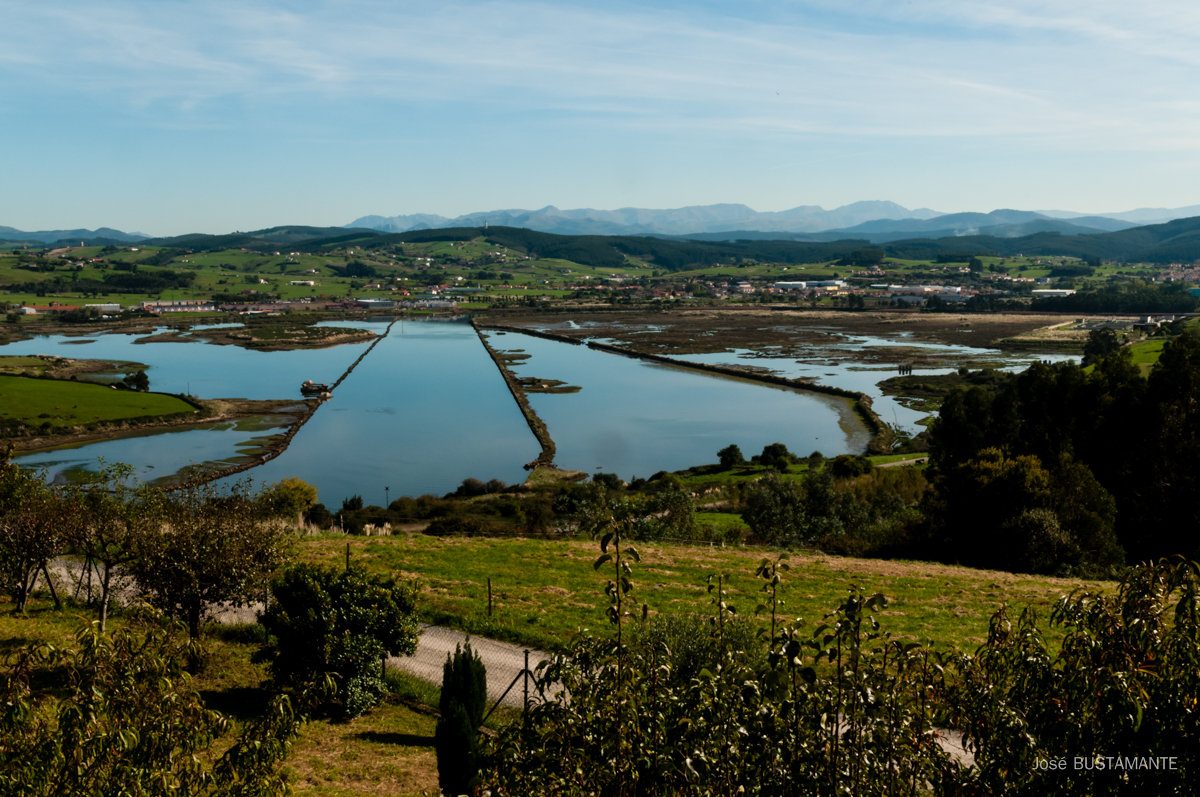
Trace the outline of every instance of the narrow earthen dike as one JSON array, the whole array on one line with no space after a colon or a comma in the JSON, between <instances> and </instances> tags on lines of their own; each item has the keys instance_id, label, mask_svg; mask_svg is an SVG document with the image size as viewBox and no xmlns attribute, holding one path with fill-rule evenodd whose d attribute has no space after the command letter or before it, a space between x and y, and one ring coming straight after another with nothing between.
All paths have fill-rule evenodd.
<instances>
[{"instance_id":1,"label":"narrow earthen dike","mask_svg":"<svg viewBox=\"0 0 1200 797\"><path fill-rule=\"evenodd\" d=\"M556 447L545 424L531 407L525 394L502 358L488 343L480 324L473 318L472 323L484 347L498 368L529 426L542 448L541 454L533 461L524 465L525 470L532 470L540 466L553 467L553 462L556 451Z\"/></svg>"},{"instance_id":2,"label":"narrow earthen dike","mask_svg":"<svg viewBox=\"0 0 1200 797\"><path fill-rule=\"evenodd\" d=\"M308 422L325 401L315 403L288 428L281 439L272 444L261 454L250 461L213 472L206 473L180 484L165 488L169 490L189 485L205 484L261 465L277 457L286 450L300 428ZM371 352L378 343L387 338L397 320L393 320L382 335L378 336L364 352L358 357L332 386L330 392L335 390Z\"/></svg>"}]
</instances>

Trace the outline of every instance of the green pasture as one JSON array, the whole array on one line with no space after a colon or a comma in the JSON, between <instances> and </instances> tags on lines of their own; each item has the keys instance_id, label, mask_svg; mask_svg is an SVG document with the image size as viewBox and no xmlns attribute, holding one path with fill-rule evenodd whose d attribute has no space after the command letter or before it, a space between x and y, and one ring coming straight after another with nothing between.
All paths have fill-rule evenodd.
<instances>
[{"instance_id":1,"label":"green pasture","mask_svg":"<svg viewBox=\"0 0 1200 797\"><path fill-rule=\"evenodd\" d=\"M40 426L48 423L53 427L83 425L99 421L105 422L196 411L193 406L173 396L162 394L118 390L101 385L79 382L36 379L12 376L0 376L0 419L15 420L29 426Z\"/></svg>"},{"instance_id":2,"label":"green pasture","mask_svg":"<svg viewBox=\"0 0 1200 797\"><path fill-rule=\"evenodd\" d=\"M46 362L37 357L15 356L0 356L0 374L25 374L40 375L46 371Z\"/></svg>"},{"instance_id":3,"label":"green pasture","mask_svg":"<svg viewBox=\"0 0 1200 797\"><path fill-rule=\"evenodd\" d=\"M682 482L693 489L729 483L746 483L751 482L771 472L779 472L772 468L749 463L722 471L716 463L676 472ZM920 458L925 455L919 454L892 454L867 457L876 466L883 464ZM808 463L802 462L790 465L780 474L789 478L800 478L809 471ZM747 457L757 452L743 451Z\"/></svg>"},{"instance_id":4,"label":"green pasture","mask_svg":"<svg viewBox=\"0 0 1200 797\"><path fill-rule=\"evenodd\" d=\"M595 541L432 537L421 535L355 539L349 542L351 561L372 571L418 579L421 591L420 610L426 620L458 626L467 631L551 650L561 649L579 629L606 630L604 585L612 575L610 567L598 572L591 565L600 552ZM891 603L879 616L884 630L898 639L932 644L943 650L971 651L986 639L989 617L1003 604L1034 607L1044 620L1056 599L1078 587L1105 590L1110 585L919 563L850 559L810 553L793 553L780 597L786 602L781 615L789 619L801 618L810 628L839 603L852 583L887 595ZM722 574L728 576L728 601L749 618L762 597L754 570L761 558L779 555L773 550L648 543L637 545L642 562L632 564L634 590L629 596L635 615L643 602L651 613L705 613L711 611L705 579ZM347 538L340 536L300 541L297 555L303 560L344 567ZM487 582L492 579L493 617L487 617Z\"/></svg>"},{"instance_id":5,"label":"green pasture","mask_svg":"<svg viewBox=\"0 0 1200 797\"><path fill-rule=\"evenodd\" d=\"M1140 367L1143 373L1148 373L1155 363L1157 363L1167 339L1161 338L1156 338L1133 343L1128 347L1131 353L1132 362Z\"/></svg>"}]
</instances>

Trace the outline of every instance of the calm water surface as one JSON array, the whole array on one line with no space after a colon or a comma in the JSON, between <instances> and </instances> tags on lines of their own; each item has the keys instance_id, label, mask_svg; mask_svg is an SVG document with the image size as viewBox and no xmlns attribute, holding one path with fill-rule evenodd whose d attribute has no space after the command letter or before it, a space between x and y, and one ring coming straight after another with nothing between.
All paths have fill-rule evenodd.
<instances>
[{"instance_id":1,"label":"calm water surface","mask_svg":"<svg viewBox=\"0 0 1200 797\"><path fill-rule=\"evenodd\" d=\"M540 449L502 379L468 322L429 320L399 322L299 432L284 455L241 476L267 483L295 475L317 485L322 502L336 508L344 497L360 493L368 503L382 504L386 497L450 492L466 477L520 482L526 474L521 465L535 458ZM532 394L528 397L557 444L556 462L563 468L616 473L626 479L715 461L718 449L735 442L747 456L778 440L800 455L818 449L827 455L864 450L868 434L845 400L655 364L567 344L512 333L489 338L498 349L522 349L532 357L514 366L518 375L560 380L583 389L575 394ZM1 346L3 354L53 354L146 363L154 390L191 393L206 398L284 399L297 396L303 379L333 383L370 344L345 345L323 350L260 352L202 342L133 344L137 336L108 333L81 347L58 335ZM225 465L273 431L250 421L179 432L148 433L18 457L22 464L48 468L53 477L96 467L96 457L135 465L144 479L163 478L191 464ZM881 373L831 365L753 360L789 376L818 376L829 383L877 395ZM705 363L745 362L746 352L694 356ZM388 320L335 322L337 326L365 327L383 334Z\"/></svg>"},{"instance_id":2,"label":"calm water surface","mask_svg":"<svg viewBox=\"0 0 1200 797\"><path fill-rule=\"evenodd\" d=\"M392 496L450 492L467 476L518 482L526 476L522 466L541 451L501 377L468 323L425 320L399 322L297 435L287 451L277 459L239 475L262 483L296 475L317 486L321 501L337 507L344 497L360 493L368 503L383 504L386 486ZM137 336L108 334L85 346L61 345L70 338L51 336L0 347L1 354L52 354L146 363L154 390L192 393L203 398L240 397L254 399L299 398L299 385L306 379L333 384L370 343L315 350L260 352L202 342L133 344ZM263 437L264 431L244 423L178 432L167 432L86 444L66 450L39 452L17 457L24 466L48 468L52 477L64 478L71 470L95 470L97 457L134 464L142 478L159 479L195 463L221 467ZM384 333L389 320L334 322Z\"/></svg>"},{"instance_id":3,"label":"calm water surface","mask_svg":"<svg viewBox=\"0 0 1200 797\"><path fill-rule=\"evenodd\" d=\"M321 501L336 509L343 498L359 493L367 503L383 505L387 486L393 499L401 495L442 494L454 490L464 478L499 479L511 484L521 482L527 474L521 466L537 457L541 450L500 374L468 322L428 320L395 324L388 338L380 342L296 436L287 450L279 457L244 474L267 483L295 475L318 486Z\"/></svg>"},{"instance_id":4,"label":"calm water surface","mask_svg":"<svg viewBox=\"0 0 1200 797\"><path fill-rule=\"evenodd\" d=\"M14 460L25 467L45 470L51 481L64 482L74 473L95 472L98 468L98 457L109 463L127 463L133 465L135 478L148 482L169 481L181 470L193 466L221 468L236 463L240 455L253 450L281 430L271 424L271 419L249 418L237 421L193 427L183 431L143 431L104 441L76 444L51 450L44 450L16 456Z\"/></svg>"},{"instance_id":5,"label":"calm water surface","mask_svg":"<svg viewBox=\"0 0 1200 797\"><path fill-rule=\"evenodd\" d=\"M733 378L724 378L521 334L491 335L489 343L502 350L522 349L532 357L513 366L518 376L560 380L583 389L573 394L528 394L530 404L546 424L557 448L556 463L565 469L612 472L625 479L717 461L716 451L734 442L748 458L772 442L784 442L792 452L806 455L815 449L829 455L865 450L869 434L846 401L832 397Z\"/></svg>"}]
</instances>

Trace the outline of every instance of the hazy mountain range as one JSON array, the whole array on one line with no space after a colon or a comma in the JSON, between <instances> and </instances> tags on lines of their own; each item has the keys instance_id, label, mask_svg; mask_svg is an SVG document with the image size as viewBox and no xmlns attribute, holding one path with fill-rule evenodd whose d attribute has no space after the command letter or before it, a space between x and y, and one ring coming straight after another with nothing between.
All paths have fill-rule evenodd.
<instances>
[{"instance_id":1,"label":"hazy mountain range","mask_svg":"<svg viewBox=\"0 0 1200 797\"><path fill-rule=\"evenodd\" d=\"M674 236L705 240L770 239L823 242L852 238L880 243L911 238L935 238L982 235L1009 239L1046 232L1070 235L1110 232L1200 215L1200 205L1178 208L1145 208L1106 214L1088 214L1059 210L1026 211L1002 209L984 213L944 213L926 208L910 210L890 201L862 201L829 210L816 206L802 206L779 212L758 212L743 204L720 204L669 209L624 208L615 210L578 209L562 210L550 205L539 210L502 210L472 213L452 218L431 214L362 217L341 228L285 227L271 237L279 244L332 235L339 229L370 229L390 233L457 227L507 226L567 235L631 235ZM151 238L142 232L122 232L113 228L25 231L0 225L0 244L38 246L57 244L126 244ZM179 236L169 239L179 246L193 236Z\"/></svg>"},{"instance_id":2,"label":"hazy mountain range","mask_svg":"<svg viewBox=\"0 0 1200 797\"><path fill-rule=\"evenodd\" d=\"M143 233L138 232L126 233L112 228L102 227L95 230L82 229L37 231L23 231L7 226L0 226L0 240L10 243L48 244L63 241L92 241L101 239L122 243L134 242L151 237Z\"/></svg>"},{"instance_id":3,"label":"hazy mountain range","mask_svg":"<svg viewBox=\"0 0 1200 797\"><path fill-rule=\"evenodd\" d=\"M801 206L786 211L760 213L742 204L724 204L667 209L625 208L611 211L590 209L562 210L551 205L539 210L502 210L467 214L453 218L429 214L362 217L345 226L393 232L454 227L509 226L562 234L702 236L707 238L716 233L789 233L783 237L796 240L832 240L843 236L883 241L909 237L939 237L980 234L1001 237L1018 237L1039 232L1058 232L1062 234L1086 234L1112 231L1200 215L1200 205L1174 209L1145 208L1109 214L1088 214L1056 210L1038 211L996 210L989 213L943 213L926 208L911 210L889 201L863 201L829 210L816 206Z\"/></svg>"}]
</instances>

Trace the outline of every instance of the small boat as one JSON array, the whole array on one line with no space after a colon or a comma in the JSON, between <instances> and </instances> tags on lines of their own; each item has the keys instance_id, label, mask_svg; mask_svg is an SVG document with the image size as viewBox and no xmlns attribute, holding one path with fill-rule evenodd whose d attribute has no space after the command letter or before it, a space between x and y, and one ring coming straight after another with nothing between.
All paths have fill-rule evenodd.
<instances>
[{"instance_id":1,"label":"small boat","mask_svg":"<svg viewBox=\"0 0 1200 797\"><path fill-rule=\"evenodd\" d=\"M325 393L329 393L330 389L328 385L324 383L315 383L310 380L306 380L301 386L301 393L304 395L319 395Z\"/></svg>"}]
</instances>

